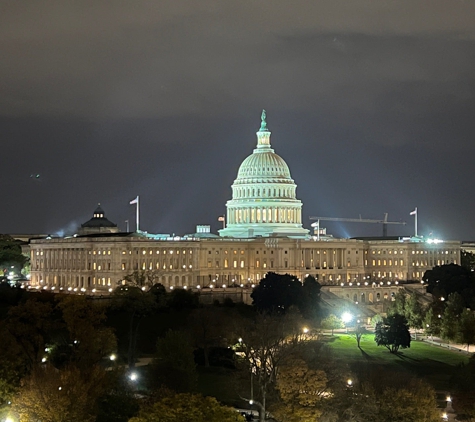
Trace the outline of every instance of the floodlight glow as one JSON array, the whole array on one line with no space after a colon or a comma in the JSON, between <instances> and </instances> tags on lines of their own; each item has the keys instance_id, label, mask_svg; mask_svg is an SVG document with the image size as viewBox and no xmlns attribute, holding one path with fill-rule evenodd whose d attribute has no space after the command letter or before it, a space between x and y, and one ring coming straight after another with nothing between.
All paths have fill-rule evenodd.
<instances>
[{"instance_id":1,"label":"floodlight glow","mask_svg":"<svg viewBox=\"0 0 475 422\"><path fill-rule=\"evenodd\" d=\"M353 317L350 313L346 312L344 313L343 313L341 318L342 320L345 324L350 322L353 318Z\"/></svg>"},{"instance_id":2,"label":"floodlight glow","mask_svg":"<svg viewBox=\"0 0 475 422\"><path fill-rule=\"evenodd\" d=\"M133 372L129 374L129 379L132 381L137 381L138 377L138 374L135 372Z\"/></svg>"}]
</instances>

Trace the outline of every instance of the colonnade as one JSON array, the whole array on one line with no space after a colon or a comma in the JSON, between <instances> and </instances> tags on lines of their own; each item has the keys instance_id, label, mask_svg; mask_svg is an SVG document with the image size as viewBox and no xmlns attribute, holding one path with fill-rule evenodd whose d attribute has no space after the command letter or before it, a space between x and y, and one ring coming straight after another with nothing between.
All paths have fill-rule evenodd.
<instances>
[{"instance_id":1,"label":"colonnade","mask_svg":"<svg viewBox=\"0 0 475 422\"><path fill-rule=\"evenodd\" d=\"M301 216L300 207L242 207L234 208L228 209L228 224L255 223L290 223L301 224Z\"/></svg>"}]
</instances>

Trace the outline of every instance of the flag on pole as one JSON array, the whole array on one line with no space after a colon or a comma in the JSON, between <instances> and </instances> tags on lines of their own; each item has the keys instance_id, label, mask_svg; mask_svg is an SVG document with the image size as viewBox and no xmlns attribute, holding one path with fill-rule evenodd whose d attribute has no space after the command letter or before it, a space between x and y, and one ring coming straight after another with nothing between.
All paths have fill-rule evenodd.
<instances>
[{"instance_id":1,"label":"flag on pole","mask_svg":"<svg viewBox=\"0 0 475 422\"><path fill-rule=\"evenodd\" d=\"M414 211L410 212L410 215L417 215L417 207Z\"/></svg>"},{"instance_id":2,"label":"flag on pole","mask_svg":"<svg viewBox=\"0 0 475 422\"><path fill-rule=\"evenodd\" d=\"M136 198L130 201L131 206L133 204L137 204L139 199L138 195Z\"/></svg>"},{"instance_id":3,"label":"flag on pole","mask_svg":"<svg viewBox=\"0 0 475 422\"><path fill-rule=\"evenodd\" d=\"M219 216L218 219L218 221L222 222L226 221L225 220L224 216Z\"/></svg>"}]
</instances>

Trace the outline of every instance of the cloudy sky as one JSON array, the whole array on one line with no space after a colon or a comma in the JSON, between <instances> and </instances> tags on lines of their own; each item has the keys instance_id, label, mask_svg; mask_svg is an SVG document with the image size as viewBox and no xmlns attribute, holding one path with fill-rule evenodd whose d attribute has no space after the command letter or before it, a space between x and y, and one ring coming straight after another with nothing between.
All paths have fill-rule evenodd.
<instances>
[{"instance_id":1,"label":"cloudy sky","mask_svg":"<svg viewBox=\"0 0 475 422\"><path fill-rule=\"evenodd\" d=\"M216 232L241 161L254 150L261 110L266 108L274 150L285 159L298 186L297 195L303 202L304 225L309 229L311 216L382 218L387 211L390 220L409 222L407 226L391 226L389 234L408 235L415 231L409 212L418 206L420 234L475 241L475 24L475 1L471 0L182 0L0 1L0 191L2 195L0 233L57 233L70 230L90 218L99 201L110 219L125 230L125 220L134 220L134 207L128 204L138 194L141 199L141 228L155 233L191 233L197 224L210 224ZM338 236L379 235L382 227L375 225L328 223L328 230Z\"/></svg>"}]
</instances>

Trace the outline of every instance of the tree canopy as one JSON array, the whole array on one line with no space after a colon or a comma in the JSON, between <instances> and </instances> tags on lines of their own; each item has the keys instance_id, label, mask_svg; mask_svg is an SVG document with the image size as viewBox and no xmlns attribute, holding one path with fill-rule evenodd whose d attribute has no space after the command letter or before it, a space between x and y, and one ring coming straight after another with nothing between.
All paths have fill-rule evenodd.
<instances>
[{"instance_id":1,"label":"tree canopy","mask_svg":"<svg viewBox=\"0 0 475 422\"><path fill-rule=\"evenodd\" d=\"M407 319L402 315L398 314L394 314L382 319L384 321L376 323L375 332L375 341L378 346L384 346L392 353L397 353L400 348L409 348L411 340Z\"/></svg>"},{"instance_id":2,"label":"tree canopy","mask_svg":"<svg viewBox=\"0 0 475 422\"><path fill-rule=\"evenodd\" d=\"M473 272L469 268L454 264L449 264L445 265L437 266L432 269L425 272L422 279L427 283L427 292L438 298L442 297L446 298L452 293L460 293L464 298L465 304L468 306L475 297L475 277Z\"/></svg>"},{"instance_id":3,"label":"tree canopy","mask_svg":"<svg viewBox=\"0 0 475 422\"><path fill-rule=\"evenodd\" d=\"M21 241L15 239L8 235L0 234L0 276L9 271L12 266L19 272L23 267L27 261L27 257L22 254L21 247Z\"/></svg>"},{"instance_id":4,"label":"tree canopy","mask_svg":"<svg viewBox=\"0 0 475 422\"><path fill-rule=\"evenodd\" d=\"M297 277L289 274L280 274L269 272L265 276L255 288L252 293L253 305L260 311L279 313L283 314L292 306L300 306L302 299L302 284Z\"/></svg>"},{"instance_id":5,"label":"tree canopy","mask_svg":"<svg viewBox=\"0 0 475 422\"><path fill-rule=\"evenodd\" d=\"M138 416L131 418L128 422L225 422L244 422L244 418L237 412L234 409L220 405L215 398L202 396L193 394L171 394L161 398L150 405L141 410Z\"/></svg>"}]
</instances>

